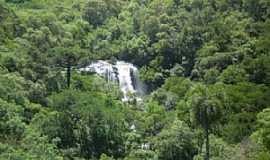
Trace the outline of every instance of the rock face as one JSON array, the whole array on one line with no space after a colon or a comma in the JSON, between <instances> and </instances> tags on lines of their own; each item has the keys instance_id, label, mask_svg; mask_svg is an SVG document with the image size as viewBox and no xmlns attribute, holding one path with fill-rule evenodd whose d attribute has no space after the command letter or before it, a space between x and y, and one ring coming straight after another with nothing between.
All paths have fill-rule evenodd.
<instances>
[{"instance_id":1,"label":"rock face","mask_svg":"<svg viewBox=\"0 0 270 160\"><path fill-rule=\"evenodd\" d=\"M142 82L140 80L138 74L138 69L133 64L122 61L118 61L114 64L112 64L106 61L100 60L96 62L95 62L84 68L80 69L81 71L94 72L103 77L108 81L112 81L118 83L120 88L123 93L123 96L122 101L128 101L134 98L138 100L140 100L139 96L143 94L144 86Z\"/></svg>"}]
</instances>

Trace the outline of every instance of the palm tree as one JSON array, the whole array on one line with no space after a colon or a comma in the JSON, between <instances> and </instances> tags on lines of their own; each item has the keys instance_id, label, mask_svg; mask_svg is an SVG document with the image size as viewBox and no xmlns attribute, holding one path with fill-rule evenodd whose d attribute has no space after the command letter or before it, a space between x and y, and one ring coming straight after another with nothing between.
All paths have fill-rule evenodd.
<instances>
[{"instance_id":1,"label":"palm tree","mask_svg":"<svg viewBox=\"0 0 270 160\"><path fill-rule=\"evenodd\" d=\"M195 120L199 126L200 125L203 128L204 132L206 148L205 160L209 160L210 158L210 146L209 135L211 131L212 126L220 119L221 115L221 103L219 99L212 94L211 93L207 88L207 87L203 85L199 85L195 90L194 94L195 93L191 100L192 107L194 115Z\"/></svg>"}]
</instances>

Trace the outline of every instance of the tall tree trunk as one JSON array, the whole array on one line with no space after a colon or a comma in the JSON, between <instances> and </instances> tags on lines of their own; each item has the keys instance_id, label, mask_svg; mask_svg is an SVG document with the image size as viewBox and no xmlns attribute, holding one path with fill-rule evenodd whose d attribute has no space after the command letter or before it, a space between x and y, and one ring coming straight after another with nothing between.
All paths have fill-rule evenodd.
<instances>
[{"instance_id":1,"label":"tall tree trunk","mask_svg":"<svg viewBox=\"0 0 270 160\"><path fill-rule=\"evenodd\" d=\"M180 52L180 50L177 46L177 53L179 56L179 63L182 67L183 61L183 56Z\"/></svg>"},{"instance_id":2,"label":"tall tree trunk","mask_svg":"<svg viewBox=\"0 0 270 160\"><path fill-rule=\"evenodd\" d=\"M210 150L209 135L209 130L208 123L205 128L205 133L206 145L206 149L205 160L209 160L210 158Z\"/></svg>"},{"instance_id":3,"label":"tall tree trunk","mask_svg":"<svg viewBox=\"0 0 270 160\"><path fill-rule=\"evenodd\" d=\"M67 87L70 88L70 84L71 74L71 65L72 64L68 63L67 68L67 76L66 74L67 78L66 76L67 80Z\"/></svg>"}]
</instances>

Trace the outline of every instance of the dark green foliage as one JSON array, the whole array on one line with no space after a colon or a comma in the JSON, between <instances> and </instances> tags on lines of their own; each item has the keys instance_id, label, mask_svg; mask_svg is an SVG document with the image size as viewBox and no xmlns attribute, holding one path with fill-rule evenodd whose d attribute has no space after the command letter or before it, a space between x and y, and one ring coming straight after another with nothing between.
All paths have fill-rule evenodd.
<instances>
[{"instance_id":1,"label":"dark green foliage","mask_svg":"<svg viewBox=\"0 0 270 160\"><path fill-rule=\"evenodd\" d=\"M23 116L22 118L23 112L23 108L14 104L11 104L1 99L0 100L0 108L1 118L0 125L1 135L0 133L1 139L2 139L6 141L10 141L14 143L15 143L21 139L24 133L25 129L25 125L23 122Z\"/></svg>"},{"instance_id":2,"label":"dark green foliage","mask_svg":"<svg viewBox=\"0 0 270 160\"><path fill-rule=\"evenodd\" d=\"M23 3L27 1L30 1L28 0L5 0L6 2L13 3Z\"/></svg>"},{"instance_id":3,"label":"dark green foliage","mask_svg":"<svg viewBox=\"0 0 270 160\"><path fill-rule=\"evenodd\" d=\"M112 16L117 16L120 11L121 4L122 2L118 0L90 0L86 5L84 9L84 13L83 15L84 19L94 26L102 25L106 19Z\"/></svg>"},{"instance_id":4,"label":"dark green foliage","mask_svg":"<svg viewBox=\"0 0 270 160\"><path fill-rule=\"evenodd\" d=\"M159 159L169 160L180 159L192 160L194 155L196 154L196 149L194 146L193 139L194 135L190 129L187 125L180 121L175 121L171 127L167 130L162 131L156 138L154 143L157 152L159 156Z\"/></svg>"},{"instance_id":5,"label":"dark green foliage","mask_svg":"<svg viewBox=\"0 0 270 160\"><path fill-rule=\"evenodd\" d=\"M259 112L257 119L258 117L258 122L259 126L261 129L259 131L259 135L261 136L262 140L262 142L266 147L268 150L270 147L269 131L269 108L268 108L264 110L260 113Z\"/></svg>"},{"instance_id":6,"label":"dark green foliage","mask_svg":"<svg viewBox=\"0 0 270 160\"><path fill-rule=\"evenodd\" d=\"M196 160L206 159L221 160L268 160L270 156L269 122L270 70L270 4L269 0L87 0L0 0L0 160L37 160L99 160L173 160L177 159ZM122 94L117 83L108 82L92 73L82 73L77 70L98 59L110 60L113 64L116 60L123 60L138 66L140 77L147 85L147 93L141 102L127 103L120 102Z\"/></svg>"},{"instance_id":7,"label":"dark green foliage","mask_svg":"<svg viewBox=\"0 0 270 160\"><path fill-rule=\"evenodd\" d=\"M205 156L205 160L209 160L210 158L210 147L209 136L211 132L211 131L214 127L215 123L218 123L219 120L222 116L222 104L215 92L215 90L209 90L205 87L207 86L199 85L192 90L191 91L190 95L193 95L190 97L190 102L191 108L193 111L195 123L196 123L202 127L204 131L205 141L206 152Z\"/></svg>"}]
</instances>

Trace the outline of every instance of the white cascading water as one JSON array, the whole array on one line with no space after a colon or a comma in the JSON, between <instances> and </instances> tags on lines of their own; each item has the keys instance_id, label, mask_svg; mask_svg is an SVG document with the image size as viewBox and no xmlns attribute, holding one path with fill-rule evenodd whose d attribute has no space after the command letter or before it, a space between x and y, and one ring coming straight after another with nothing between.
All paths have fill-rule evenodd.
<instances>
[{"instance_id":1,"label":"white cascading water","mask_svg":"<svg viewBox=\"0 0 270 160\"><path fill-rule=\"evenodd\" d=\"M122 100L123 101L128 101L129 99L129 95L131 94L135 94L136 92L135 87L133 85L131 74L131 73L135 73L137 72L137 68L132 65L133 64L126 63L122 61L118 61L115 66L117 68L118 74L119 86L121 90L122 91L124 96Z\"/></svg>"},{"instance_id":2,"label":"white cascading water","mask_svg":"<svg viewBox=\"0 0 270 160\"><path fill-rule=\"evenodd\" d=\"M91 64L85 68L80 69L81 71L85 71L94 72L103 77L108 81L118 82L123 95L122 101L126 102L127 101L131 100L132 96L135 96L136 100L138 101L142 100L138 97L138 95L143 93L143 86L139 79L138 78L138 70L133 64L122 61L117 61L116 64L111 64L106 61L100 60Z\"/></svg>"}]
</instances>

